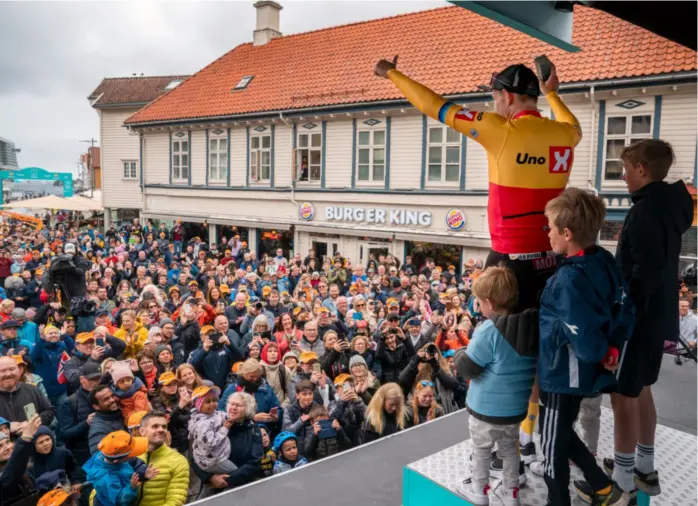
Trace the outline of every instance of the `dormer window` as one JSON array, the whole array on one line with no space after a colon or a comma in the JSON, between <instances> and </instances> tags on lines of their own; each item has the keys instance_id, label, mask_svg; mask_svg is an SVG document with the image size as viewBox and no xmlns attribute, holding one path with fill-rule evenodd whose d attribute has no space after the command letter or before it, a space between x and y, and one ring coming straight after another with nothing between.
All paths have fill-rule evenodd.
<instances>
[{"instance_id":1,"label":"dormer window","mask_svg":"<svg viewBox=\"0 0 698 506\"><path fill-rule=\"evenodd\" d=\"M169 90L173 89L182 83L183 81L182 79L178 79L170 82L165 88L165 90Z\"/></svg>"}]
</instances>

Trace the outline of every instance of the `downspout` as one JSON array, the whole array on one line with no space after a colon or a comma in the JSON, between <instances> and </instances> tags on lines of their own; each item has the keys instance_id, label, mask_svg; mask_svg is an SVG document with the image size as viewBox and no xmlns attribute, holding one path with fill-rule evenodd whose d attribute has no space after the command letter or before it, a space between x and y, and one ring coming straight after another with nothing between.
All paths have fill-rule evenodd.
<instances>
[{"instance_id":1,"label":"downspout","mask_svg":"<svg viewBox=\"0 0 698 506\"><path fill-rule=\"evenodd\" d=\"M593 154L593 147L595 140L594 130L596 121L595 116L595 89L593 85L590 88L591 112L591 129L590 140L591 146L589 155L588 178L587 176L588 189L592 191L598 196L598 192L592 180L594 163L596 158ZM597 149L602 149L602 146L597 146Z\"/></svg>"}]
</instances>

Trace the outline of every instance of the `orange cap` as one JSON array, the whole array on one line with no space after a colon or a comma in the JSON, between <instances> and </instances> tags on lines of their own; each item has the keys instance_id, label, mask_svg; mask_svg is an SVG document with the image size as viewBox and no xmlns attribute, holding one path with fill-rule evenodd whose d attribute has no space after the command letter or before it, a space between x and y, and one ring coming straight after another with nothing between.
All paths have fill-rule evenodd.
<instances>
[{"instance_id":1,"label":"orange cap","mask_svg":"<svg viewBox=\"0 0 698 506\"><path fill-rule=\"evenodd\" d=\"M12 355L11 358L13 358L17 364L18 365L26 365L26 361L25 361L23 356L21 355Z\"/></svg>"},{"instance_id":2,"label":"orange cap","mask_svg":"<svg viewBox=\"0 0 698 506\"><path fill-rule=\"evenodd\" d=\"M94 336L92 332L81 332L83 333L79 333L76 337L76 343L80 344L84 344L90 340L95 340Z\"/></svg>"},{"instance_id":3,"label":"orange cap","mask_svg":"<svg viewBox=\"0 0 698 506\"><path fill-rule=\"evenodd\" d=\"M148 448L148 439L143 437L134 437L125 431L117 431L109 434L102 439L98 446L98 450L111 459L119 459L127 457L136 457L146 452Z\"/></svg>"},{"instance_id":4,"label":"orange cap","mask_svg":"<svg viewBox=\"0 0 698 506\"><path fill-rule=\"evenodd\" d=\"M211 325L207 325L202 328L201 327L200 334L201 334L205 335L212 332L216 332L216 329Z\"/></svg>"},{"instance_id":5,"label":"orange cap","mask_svg":"<svg viewBox=\"0 0 698 506\"><path fill-rule=\"evenodd\" d=\"M238 361L233 364L231 370L233 374L237 374L238 371L243 362L244 361Z\"/></svg>"},{"instance_id":6,"label":"orange cap","mask_svg":"<svg viewBox=\"0 0 698 506\"><path fill-rule=\"evenodd\" d=\"M130 415L127 422L127 428L130 430L137 427L141 425L142 418L149 412L147 411L137 411Z\"/></svg>"},{"instance_id":7,"label":"orange cap","mask_svg":"<svg viewBox=\"0 0 698 506\"><path fill-rule=\"evenodd\" d=\"M36 506L60 506L64 504L68 499L74 499L79 498L80 494L76 492L68 493L62 489L55 489L48 492L41 497L38 502Z\"/></svg>"},{"instance_id":8,"label":"orange cap","mask_svg":"<svg viewBox=\"0 0 698 506\"><path fill-rule=\"evenodd\" d=\"M194 389L191 395L192 402L198 398L206 396L209 392L213 392L216 396L220 396L220 389L215 386L202 385Z\"/></svg>"},{"instance_id":9,"label":"orange cap","mask_svg":"<svg viewBox=\"0 0 698 506\"><path fill-rule=\"evenodd\" d=\"M312 361L317 361L318 359L318 355L314 352L306 351L301 353L300 358L300 362L303 363L308 363Z\"/></svg>"},{"instance_id":10,"label":"orange cap","mask_svg":"<svg viewBox=\"0 0 698 506\"><path fill-rule=\"evenodd\" d=\"M171 372L165 372L159 376L158 383L163 385L167 385L177 380L177 378L175 374Z\"/></svg>"}]
</instances>

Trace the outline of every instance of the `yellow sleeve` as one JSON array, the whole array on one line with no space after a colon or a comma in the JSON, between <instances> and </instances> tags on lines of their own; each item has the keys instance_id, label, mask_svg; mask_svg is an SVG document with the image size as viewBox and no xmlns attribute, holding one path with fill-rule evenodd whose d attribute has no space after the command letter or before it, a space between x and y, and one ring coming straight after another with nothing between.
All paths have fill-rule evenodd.
<instances>
[{"instance_id":1,"label":"yellow sleeve","mask_svg":"<svg viewBox=\"0 0 698 506\"><path fill-rule=\"evenodd\" d=\"M582 132L580 123L571 111L567 107L556 92L551 92L546 95L547 100L550 105L556 121L562 123L570 124L574 139L574 143L575 147L582 139Z\"/></svg>"},{"instance_id":2,"label":"yellow sleeve","mask_svg":"<svg viewBox=\"0 0 698 506\"><path fill-rule=\"evenodd\" d=\"M506 119L495 113L473 111L448 101L425 86L413 80L397 70L389 70L388 77L403 94L412 105L426 115L448 126L469 137L482 145L487 149L497 149L504 138L506 127Z\"/></svg>"}]
</instances>

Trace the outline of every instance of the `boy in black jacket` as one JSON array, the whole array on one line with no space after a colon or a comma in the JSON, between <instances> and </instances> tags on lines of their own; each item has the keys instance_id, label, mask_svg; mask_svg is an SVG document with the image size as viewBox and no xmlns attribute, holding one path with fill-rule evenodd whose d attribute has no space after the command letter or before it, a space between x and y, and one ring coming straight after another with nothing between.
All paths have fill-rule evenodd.
<instances>
[{"instance_id":1,"label":"boy in black jacket","mask_svg":"<svg viewBox=\"0 0 698 506\"><path fill-rule=\"evenodd\" d=\"M678 301L678 263L683 234L690 228L693 216L693 202L682 180L670 185L664 181L675 158L671 145L659 139L646 139L626 147L621 154L624 166L624 176L633 204L626 217L618 244L616 257L629 287L629 294L636 308L636 323L632 337L623 351L621 365L617 372L619 390L612 396L615 436L615 461L605 458L604 465L607 471L613 470L613 478L624 491L633 492L636 486L648 495L658 495L660 491L659 478L654 466L654 443L656 423L656 414L651 388L658 378L663 356L663 344L665 340L675 341L679 331L677 311Z\"/></svg>"}]
</instances>

